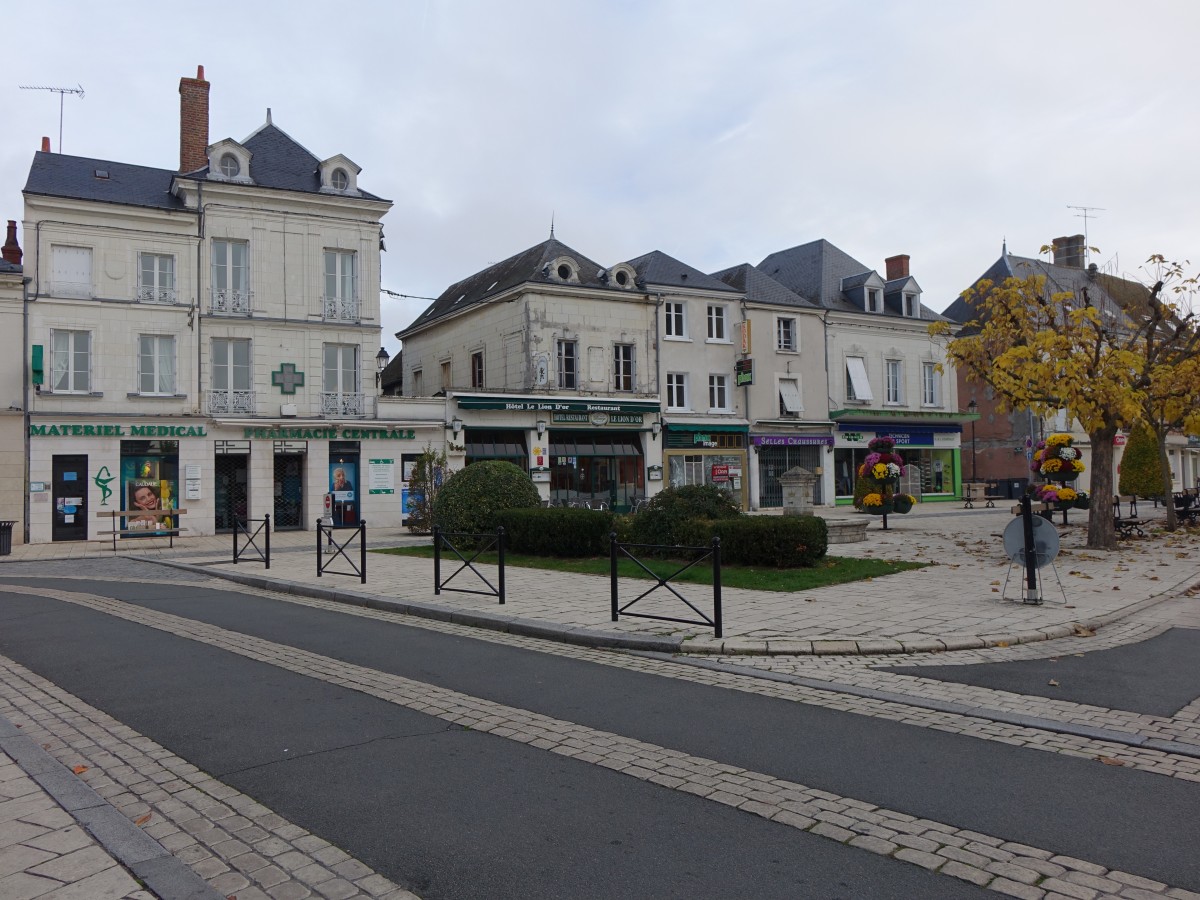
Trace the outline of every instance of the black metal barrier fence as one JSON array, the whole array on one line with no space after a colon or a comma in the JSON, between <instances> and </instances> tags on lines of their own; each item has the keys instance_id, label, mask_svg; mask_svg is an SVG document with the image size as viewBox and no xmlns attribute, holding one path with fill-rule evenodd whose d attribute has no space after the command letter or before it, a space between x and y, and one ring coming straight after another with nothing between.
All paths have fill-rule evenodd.
<instances>
[{"instance_id":1,"label":"black metal barrier fence","mask_svg":"<svg viewBox=\"0 0 1200 900\"><path fill-rule=\"evenodd\" d=\"M352 530L342 528L336 529L347 536L339 543L334 535L335 527L331 524L325 524L322 519L317 519L317 576L321 577L325 573L360 577L360 583L365 584L367 579L366 528L367 522L361 519L358 526ZM359 538L359 564L356 566L352 558L344 551L356 537ZM339 557L343 558L353 571L349 572L333 570L329 568ZM331 555L329 559L325 560L322 551L323 536L327 539Z\"/></svg>"},{"instance_id":2,"label":"black metal barrier fence","mask_svg":"<svg viewBox=\"0 0 1200 900\"><path fill-rule=\"evenodd\" d=\"M262 520L243 520L235 519L235 526L233 532L233 563L237 564L243 557L249 557L252 549L254 555L261 561L265 563L265 569L270 570L270 516L265 514ZM239 534L246 536L246 542L239 548ZM249 532L249 526L257 522L257 526L253 532ZM261 534L263 541L263 546L258 546L257 540Z\"/></svg>"},{"instance_id":3,"label":"black metal barrier fence","mask_svg":"<svg viewBox=\"0 0 1200 900\"><path fill-rule=\"evenodd\" d=\"M505 537L503 527L498 527L495 534L485 533L480 534L445 532L435 525L433 529L434 561L434 593L439 596L443 590L497 597L500 605L505 605ZM475 560L483 553L494 548L497 552L498 562L498 584L494 586L474 565ZM487 586L487 590L447 587L448 583L468 568ZM441 578L442 545L451 551L462 564L446 580ZM470 538L476 545L475 553L467 560L450 538Z\"/></svg>"},{"instance_id":4,"label":"black metal barrier fence","mask_svg":"<svg viewBox=\"0 0 1200 900\"><path fill-rule=\"evenodd\" d=\"M711 547L689 547L623 543L618 542L615 532L610 534L611 619L617 623L619 615L685 624L701 625L713 628L717 638L723 637L720 538L713 537ZM711 557L712 565L713 614L711 618L670 585L670 580ZM700 619L686 619L643 613L628 612L630 608L660 588L665 588L696 614ZM618 578L618 561L622 555L637 564L656 582L653 586L625 604L620 604ZM660 577L628 550L632 549L668 551L674 554L694 553L699 555L665 578Z\"/></svg>"}]
</instances>

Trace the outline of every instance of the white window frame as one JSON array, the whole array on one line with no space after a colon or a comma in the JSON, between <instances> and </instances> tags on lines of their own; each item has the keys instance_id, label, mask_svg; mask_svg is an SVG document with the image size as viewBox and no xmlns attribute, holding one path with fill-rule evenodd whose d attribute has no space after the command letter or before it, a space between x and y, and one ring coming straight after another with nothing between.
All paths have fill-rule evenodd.
<instances>
[{"instance_id":1,"label":"white window frame","mask_svg":"<svg viewBox=\"0 0 1200 900\"><path fill-rule=\"evenodd\" d=\"M249 242L242 240L219 238L214 238L211 243L211 286L214 311L244 315L250 315L252 294L250 288L251 270L249 258ZM217 246L224 247L225 262L219 264ZM241 250L242 260L239 266L234 258L237 249ZM223 277L218 276L218 272L223 273Z\"/></svg>"},{"instance_id":2,"label":"white window frame","mask_svg":"<svg viewBox=\"0 0 1200 900\"><path fill-rule=\"evenodd\" d=\"M54 296L68 298L91 299L94 295L93 287L94 273L94 253L92 248L80 246L65 245L51 245L51 289ZM86 281L78 280L60 280L59 274L69 254L81 260L86 259L87 263ZM82 278L84 273L80 272Z\"/></svg>"},{"instance_id":3,"label":"white window frame","mask_svg":"<svg viewBox=\"0 0 1200 900\"><path fill-rule=\"evenodd\" d=\"M64 329L52 329L50 342L51 350L51 367L50 388L52 393L89 394L92 392L92 335L90 331Z\"/></svg>"},{"instance_id":4,"label":"white window frame","mask_svg":"<svg viewBox=\"0 0 1200 900\"><path fill-rule=\"evenodd\" d=\"M777 391L779 402L779 413L781 417L799 417L803 411L803 404L800 386L800 380L798 376L777 376Z\"/></svg>"},{"instance_id":5,"label":"white window frame","mask_svg":"<svg viewBox=\"0 0 1200 900\"><path fill-rule=\"evenodd\" d=\"M138 256L138 273L137 302L173 304L177 301L176 288L175 255L139 251Z\"/></svg>"},{"instance_id":6,"label":"white window frame","mask_svg":"<svg viewBox=\"0 0 1200 900\"><path fill-rule=\"evenodd\" d=\"M636 369L636 345L628 343L615 343L613 358L613 381L614 391L627 392L634 392L637 386Z\"/></svg>"},{"instance_id":7,"label":"white window frame","mask_svg":"<svg viewBox=\"0 0 1200 900\"><path fill-rule=\"evenodd\" d=\"M360 346L353 344L325 343L322 349L322 392L327 394L352 395L360 393ZM329 354L332 349L336 356L336 364L330 368Z\"/></svg>"},{"instance_id":8,"label":"white window frame","mask_svg":"<svg viewBox=\"0 0 1200 900\"><path fill-rule=\"evenodd\" d=\"M867 312L876 313L882 312L883 304L883 298L881 289L866 287L867 295Z\"/></svg>"},{"instance_id":9,"label":"white window frame","mask_svg":"<svg viewBox=\"0 0 1200 900\"><path fill-rule=\"evenodd\" d=\"M730 411L729 375L711 372L708 379L709 385L709 412L721 413Z\"/></svg>"},{"instance_id":10,"label":"white window frame","mask_svg":"<svg viewBox=\"0 0 1200 900\"><path fill-rule=\"evenodd\" d=\"M916 294L908 293L903 293L903 315L907 317L919 318L919 306Z\"/></svg>"},{"instance_id":11,"label":"white window frame","mask_svg":"<svg viewBox=\"0 0 1200 900\"><path fill-rule=\"evenodd\" d=\"M846 380L846 400L852 402L872 402L874 398L871 389L864 356L846 356L845 360Z\"/></svg>"},{"instance_id":12,"label":"white window frame","mask_svg":"<svg viewBox=\"0 0 1200 900\"><path fill-rule=\"evenodd\" d=\"M483 389L485 386L486 372L484 350L478 349L470 353L469 362L471 385L472 389Z\"/></svg>"},{"instance_id":13,"label":"white window frame","mask_svg":"<svg viewBox=\"0 0 1200 900\"><path fill-rule=\"evenodd\" d=\"M557 343L557 384L560 389L574 390L579 388L579 363L578 342L574 340L559 339Z\"/></svg>"},{"instance_id":14,"label":"white window frame","mask_svg":"<svg viewBox=\"0 0 1200 900\"><path fill-rule=\"evenodd\" d=\"M940 374L937 370L937 362L922 362L922 405L928 407L942 407L941 388L941 381Z\"/></svg>"},{"instance_id":15,"label":"white window frame","mask_svg":"<svg viewBox=\"0 0 1200 900\"><path fill-rule=\"evenodd\" d=\"M688 402L689 386L687 373L674 372L666 374L666 381L667 395L666 400L668 410L685 411L690 409Z\"/></svg>"},{"instance_id":16,"label":"white window frame","mask_svg":"<svg viewBox=\"0 0 1200 900\"><path fill-rule=\"evenodd\" d=\"M232 393L238 391L249 391L253 389L253 364L250 339L230 338L213 338L210 347L212 370L210 381L210 389L218 393ZM246 361L244 365L239 365L234 358L234 346L246 346ZM217 387L217 375L218 371L224 371L225 387ZM219 362L217 356L218 345L225 348L225 361Z\"/></svg>"},{"instance_id":17,"label":"white window frame","mask_svg":"<svg viewBox=\"0 0 1200 900\"><path fill-rule=\"evenodd\" d=\"M176 354L176 341L174 335L154 334L139 334L137 356L137 394L149 396L174 396L176 392L177 375ZM146 352L149 346L150 352Z\"/></svg>"},{"instance_id":18,"label":"white window frame","mask_svg":"<svg viewBox=\"0 0 1200 900\"><path fill-rule=\"evenodd\" d=\"M794 317L776 316L776 335L777 351L782 352L799 352L799 343L798 320ZM790 341L790 346L785 346L789 341L785 341L786 336Z\"/></svg>"},{"instance_id":19,"label":"white window frame","mask_svg":"<svg viewBox=\"0 0 1200 900\"><path fill-rule=\"evenodd\" d=\"M680 340L688 340L687 306L686 302L666 301L664 305L664 314L665 318L664 329L664 336L669 339Z\"/></svg>"},{"instance_id":20,"label":"white window frame","mask_svg":"<svg viewBox=\"0 0 1200 900\"><path fill-rule=\"evenodd\" d=\"M890 359L885 359L885 404L890 405L902 405L904 401L904 380L903 361L899 359Z\"/></svg>"},{"instance_id":21,"label":"white window frame","mask_svg":"<svg viewBox=\"0 0 1200 900\"><path fill-rule=\"evenodd\" d=\"M360 317L357 255L355 251L327 248L324 252L324 318L331 320L357 321Z\"/></svg>"},{"instance_id":22,"label":"white window frame","mask_svg":"<svg viewBox=\"0 0 1200 900\"><path fill-rule=\"evenodd\" d=\"M707 342L716 343L730 343L727 307L722 304L707 304Z\"/></svg>"}]
</instances>

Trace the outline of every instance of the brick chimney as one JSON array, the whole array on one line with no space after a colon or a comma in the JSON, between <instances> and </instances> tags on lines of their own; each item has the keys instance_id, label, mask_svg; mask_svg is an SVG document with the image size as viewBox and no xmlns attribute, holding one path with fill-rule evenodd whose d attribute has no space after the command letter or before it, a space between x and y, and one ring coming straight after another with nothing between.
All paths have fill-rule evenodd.
<instances>
[{"instance_id":1,"label":"brick chimney","mask_svg":"<svg viewBox=\"0 0 1200 900\"><path fill-rule=\"evenodd\" d=\"M886 281L892 281L898 279L910 277L909 266L910 256L906 254L900 254L885 259L886 273Z\"/></svg>"},{"instance_id":2,"label":"brick chimney","mask_svg":"<svg viewBox=\"0 0 1200 900\"><path fill-rule=\"evenodd\" d=\"M181 77L179 85L180 101L180 172L190 172L202 168L208 164L206 152L208 146L209 122L209 83L204 78L204 66L197 67L197 78Z\"/></svg>"},{"instance_id":3,"label":"brick chimney","mask_svg":"<svg viewBox=\"0 0 1200 900\"><path fill-rule=\"evenodd\" d=\"M47 136L42 136L41 151L47 153L52 152L51 149L50 138Z\"/></svg>"},{"instance_id":4,"label":"brick chimney","mask_svg":"<svg viewBox=\"0 0 1200 900\"><path fill-rule=\"evenodd\" d=\"M23 252L17 240L17 224L15 220L8 220L7 225L7 235L6 240L0 252L0 256L6 261L15 265L21 265L23 256Z\"/></svg>"},{"instance_id":5,"label":"brick chimney","mask_svg":"<svg viewBox=\"0 0 1200 900\"><path fill-rule=\"evenodd\" d=\"M1059 237L1054 239L1053 243L1054 261L1055 265L1080 269L1084 267L1086 244L1085 235L1075 235L1068 237Z\"/></svg>"}]
</instances>

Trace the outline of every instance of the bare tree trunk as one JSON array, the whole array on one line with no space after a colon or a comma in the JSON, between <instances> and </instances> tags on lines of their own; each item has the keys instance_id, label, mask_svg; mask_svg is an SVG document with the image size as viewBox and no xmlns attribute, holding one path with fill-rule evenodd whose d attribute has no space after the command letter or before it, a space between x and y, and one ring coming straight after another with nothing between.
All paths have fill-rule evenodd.
<instances>
[{"instance_id":1,"label":"bare tree trunk","mask_svg":"<svg viewBox=\"0 0 1200 900\"><path fill-rule=\"evenodd\" d=\"M1114 494L1113 475L1113 440L1117 432L1116 426L1107 426L1088 433L1091 446L1091 500L1089 514L1087 548L1101 550L1115 550L1117 546L1116 532L1112 504Z\"/></svg>"},{"instance_id":2,"label":"bare tree trunk","mask_svg":"<svg viewBox=\"0 0 1200 900\"><path fill-rule=\"evenodd\" d=\"M1168 531L1175 531L1178 525L1174 502L1172 479L1166 442L1167 434L1167 428L1158 427L1156 431L1158 446L1159 465L1163 482L1163 501L1166 511L1166 527Z\"/></svg>"}]
</instances>

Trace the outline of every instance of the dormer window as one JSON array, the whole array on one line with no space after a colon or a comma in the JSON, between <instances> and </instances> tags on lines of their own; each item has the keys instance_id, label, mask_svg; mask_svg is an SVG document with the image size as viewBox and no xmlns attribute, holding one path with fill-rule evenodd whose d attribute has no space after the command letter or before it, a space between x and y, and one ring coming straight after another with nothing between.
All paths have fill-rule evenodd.
<instances>
[{"instance_id":1,"label":"dormer window","mask_svg":"<svg viewBox=\"0 0 1200 900\"><path fill-rule=\"evenodd\" d=\"M221 157L220 164L220 170L223 175L228 178L235 178L240 174L241 168L240 164L236 157L232 154L226 153Z\"/></svg>"},{"instance_id":2,"label":"dormer window","mask_svg":"<svg viewBox=\"0 0 1200 900\"><path fill-rule=\"evenodd\" d=\"M637 278L635 270L626 264L620 263L610 268L606 274L608 283L620 289L628 290L632 290L635 286Z\"/></svg>"},{"instance_id":3,"label":"dormer window","mask_svg":"<svg viewBox=\"0 0 1200 900\"><path fill-rule=\"evenodd\" d=\"M579 283L578 265L572 258L563 256L555 259L550 262L547 268L543 270L543 277L549 276L560 282Z\"/></svg>"},{"instance_id":4,"label":"dormer window","mask_svg":"<svg viewBox=\"0 0 1200 900\"><path fill-rule=\"evenodd\" d=\"M572 270L569 265L564 263L559 265L556 270L558 277L562 280L569 280L572 274Z\"/></svg>"},{"instance_id":5,"label":"dormer window","mask_svg":"<svg viewBox=\"0 0 1200 900\"><path fill-rule=\"evenodd\" d=\"M251 183L250 172L251 152L238 142L231 139L224 139L207 147L207 156L209 163L208 179L216 181L226 181L247 184Z\"/></svg>"},{"instance_id":6,"label":"dormer window","mask_svg":"<svg viewBox=\"0 0 1200 900\"><path fill-rule=\"evenodd\" d=\"M362 169L344 155L339 154L321 162L319 166L320 192L353 196L360 196L356 178Z\"/></svg>"},{"instance_id":7,"label":"dormer window","mask_svg":"<svg viewBox=\"0 0 1200 900\"><path fill-rule=\"evenodd\" d=\"M867 311L873 313L877 313L882 311L882 294L880 290L876 289L869 289L867 293Z\"/></svg>"},{"instance_id":8,"label":"dormer window","mask_svg":"<svg viewBox=\"0 0 1200 900\"><path fill-rule=\"evenodd\" d=\"M903 316L917 318L918 316L918 308L916 295L907 293L903 295Z\"/></svg>"},{"instance_id":9,"label":"dormer window","mask_svg":"<svg viewBox=\"0 0 1200 900\"><path fill-rule=\"evenodd\" d=\"M331 183L334 189L340 191L345 191L349 185L349 177L347 173L344 169L338 168L332 174L331 179Z\"/></svg>"}]
</instances>

